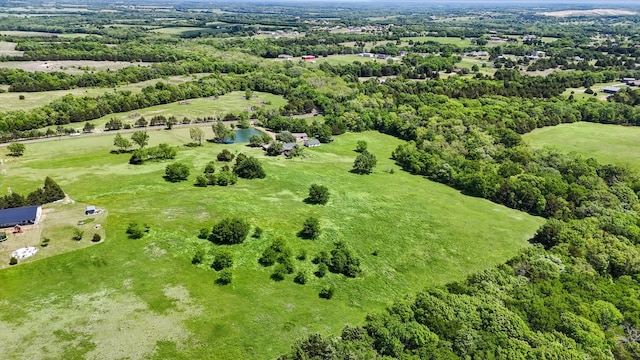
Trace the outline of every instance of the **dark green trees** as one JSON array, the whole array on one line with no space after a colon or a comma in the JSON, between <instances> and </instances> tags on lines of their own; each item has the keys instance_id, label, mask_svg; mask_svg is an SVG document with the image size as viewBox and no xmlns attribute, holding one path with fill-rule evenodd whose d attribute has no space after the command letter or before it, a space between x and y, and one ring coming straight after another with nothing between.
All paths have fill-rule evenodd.
<instances>
[{"instance_id":1,"label":"dark green trees","mask_svg":"<svg viewBox=\"0 0 640 360\"><path fill-rule=\"evenodd\" d=\"M371 174L373 170L377 163L376 157L372 154L365 150L360 154L356 158L352 170L353 173L362 174Z\"/></svg>"},{"instance_id":2,"label":"dark green trees","mask_svg":"<svg viewBox=\"0 0 640 360\"><path fill-rule=\"evenodd\" d=\"M45 199L47 203L62 199L65 197L65 194L61 187L52 179L50 177L46 177L44 185L44 191Z\"/></svg>"},{"instance_id":3,"label":"dark green trees","mask_svg":"<svg viewBox=\"0 0 640 360\"><path fill-rule=\"evenodd\" d=\"M266 177L266 173L257 159L253 157L247 157L241 154L239 154L236 163L233 169L233 171L238 177L247 179L264 178Z\"/></svg>"},{"instance_id":4,"label":"dark green trees","mask_svg":"<svg viewBox=\"0 0 640 360\"><path fill-rule=\"evenodd\" d=\"M185 164L179 163L173 163L166 166L165 171L165 180L172 182L177 182L187 180L189 173L189 169Z\"/></svg>"},{"instance_id":5,"label":"dark green trees","mask_svg":"<svg viewBox=\"0 0 640 360\"><path fill-rule=\"evenodd\" d=\"M305 220L302 230L298 234L299 237L306 239L317 239L320 235L320 227L319 220L314 217L310 217Z\"/></svg>"},{"instance_id":6,"label":"dark green trees","mask_svg":"<svg viewBox=\"0 0 640 360\"><path fill-rule=\"evenodd\" d=\"M23 155L26 148L24 144L20 143L12 143L6 147L9 152L9 155L17 157Z\"/></svg>"},{"instance_id":7,"label":"dark green trees","mask_svg":"<svg viewBox=\"0 0 640 360\"><path fill-rule=\"evenodd\" d=\"M218 244L225 245L238 244L243 242L248 235L250 227L249 223L239 218L225 218L213 227L211 234L209 236L209 241Z\"/></svg>"},{"instance_id":8,"label":"dark green trees","mask_svg":"<svg viewBox=\"0 0 640 360\"><path fill-rule=\"evenodd\" d=\"M313 204L321 204L323 205L327 203L329 199L329 189L325 186L316 184L312 184L309 189L309 194L305 201L306 203Z\"/></svg>"}]
</instances>

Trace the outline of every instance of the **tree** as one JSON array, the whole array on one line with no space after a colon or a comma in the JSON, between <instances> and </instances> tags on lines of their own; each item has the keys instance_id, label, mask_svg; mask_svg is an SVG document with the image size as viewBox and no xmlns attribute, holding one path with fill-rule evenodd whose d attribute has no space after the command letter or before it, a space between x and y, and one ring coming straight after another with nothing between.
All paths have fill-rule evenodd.
<instances>
[{"instance_id":1,"label":"tree","mask_svg":"<svg viewBox=\"0 0 640 360\"><path fill-rule=\"evenodd\" d=\"M126 228L126 233L130 239L139 239L143 237L145 233L149 233L149 228L147 225L143 226L139 224L136 222L131 222L130 224L129 222L127 229Z\"/></svg>"},{"instance_id":2,"label":"tree","mask_svg":"<svg viewBox=\"0 0 640 360\"><path fill-rule=\"evenodd\" d=\"M329 262L329 270L334 273L339 273L344 275L348 277L354 277L361 272L359 266L360 264L359 259L355 257L342 241L335 243L335 248L331 252L331 258Z\"/></svg>"},{"instance_id":3,"label":"tree","mask_svg":"<svg viewBox=\"0 0 640 360\"><path fill-rule=\"evenodd\" d=\"M231 142L235 139L235 132L227 127L222 121L223 120L219 120L211 126L214 134L214 142L222 143Z\"/></svg>"},{"instance_id":4,"label":"tree","mask_svg":"<svg viewBox=\"0 0 640 360\"><path fill-rule=\"evenodd\" d=\"M318 126L317 127L314 133L315 138L322 143L328 143L332 141L333 139L332 135L333 135L332 129L329 125L323 124Z\"/></svg>"},{"instance_id":5,"label":"tree","mask_svg":"<svg viewBox=\"0 0 640 360\"><path fill-rule=\"evenodd\" d=\"M283 141L281 142L287 143L296 142L296 138L295 137L291 132L287 131L282 131L276 135L276 140Z\"/></svg>"},{"instance_id":6,"label":"tree","mask_svg":"<svg viewBox=\"0 0 640 360\"><path fill-rule=\"evenodd\" d=\"M167 165L165 169L165 180L172 182L177 182L187 180L189 173L189 168L185 165L181 163L175 163Z\"/></svg>"},{"instance_id":7,"label":"tree","mask_svg":"<svg viewBox=\"0 0 640 360\"><path fill-rule=\"evenodd\" d=\"M262 136L257 134L256 134L249 136L249 146L254 147L259 147L265 143Z\"/></svg>"},{"instance_id":8,"label":"tree","mask_svg":"<svg viewBox=\"0 0 640 360\"><path fill-rule=\"evenodd\" d=\"M192 127L194 128L190 128L190 137L194 142L198 144L198 146L201 146L203 138L204 138L204 132L201 128L197 127Z\"/></svg>"},{"instance_id":9,"label":"tree","mask_svg":"<svg viewBox=\"0 0 640 360\"><path fill-rule=\"evenodd\" d=\"M122 136L120 133L117 133L114 139L114 146L116 146L119 150L119 152L126 152L131 146L132 145L130 141Z\"/></svg>"},{"instance_id":10,"label":"tree","mask_svg":"<svg viewBox=\"0 0 640 360\"><path fill-rule=\"evenodd\" d=\"M327 203L329 199L329 189L325 186L316 184L312 184L309 189L309 194L305 201L310 204L321 204L323 205Z\"/></svg>"},{"instance_id":11,"label":"tree","mask_svg":"<svg viewBox=\"0 0 640 360\"><path fill-rule=\"evenodd\" d=\"M233 267L233 254L227 249L219 249L215 255L213 262L211 266L214 270L219 271L223 269Z\"/></svg>"},{"instance_id":12,"label":"tree","mask_svg":"<svg viewBox=\"0 0 640 360\"><path fill-rule=\"evenodd\" d=\"M132 134L131 139L133 142L137 144L140 148L144 148L148 144L149 138L149 136L146 131L137 131Z\"/></svg>"},{"instance_id":13,"label":"tree","mask_svg":"<svg viewBox=\"0 0 640 360\"><path fill-rule=\"evenodd\" d=\"M208 240L217 244L239 244L243 242L249 233L250 227L249 223L239 218L224 218L217 224L213 228Z\"/></svg>"},{"instance_id":14,"label":"tree","mask_svg":"<svg viewBox=\"0 0 640 360\"><path fill-rule=\"evenodd\" d=\"M134 125L137 127L146 127L148 125L148 121L143 117L140 117L135 123Z\"/></svg>"},{"instance_id":15,"label":"tree","mask_svg":"<svg viewBox=\"0 0 640 360\"><path fill-rule=\"evenodd\" d=\"M76 241L81 241L84 235L84 231L80 230L79 228L75 228L73 232L73 236L72 239Z\"/></svg>"},{"instance_id":16,"label":"tree","mask_svg":"<svg viewBox=\"0 0 640 360\"><path fill-rule=\"evenodd\" d=\"M362 153L366 151L368 146L367 142L363 140L359 140L357 143L356 149L355 151L359 153Z\"/></svg>"},{"instance_id":17,"label":"tree","mask_svg":"<svg viewBox=\"0 0 640 360\"><path fill-rule=\"evenodd\" d=\"M251 125L249 119L245 117L243 117L238 121L237 126L238 128L242 129L246 129L250 127Z\"/></svg>"},{"instance_id":18,"label":"tree","mask_svg":"<svg viewBox=\"0 0 640 360\"><path fill-rule=\"evenodd\" d=\"M308 277L306 272L304 271L299 271L294 278L294 282L302 285L306 284L307 280L308 282Z\"/></svg>"},{"instance_id":19,"label":"tree","mask_svg":"<svg viewBox=\"0 0 640 360\"><path fill-rule=\"evenodd\" d=\"M95 128L95 126L94 124L90 122L86 122L83 128L83 132L88 133L92 132Z\"/></svg>"},{"instance_id":20,"label":"tree","mask_svg":"<svg viewBox=\"0 0 640 360\"><path fill-rule=\"evenodd\" d=\"M253 92L251 89L247 88L245 91L245 98L246 100L250 100L252 98Z\"/></svg>"},{"instance_id":21,"label":"tree","mask_svg":"<svg viewBox=\"0 0 640 360\"><path fill-rule=\"evenodd\" d=\"M211 174L215 173L215 162L213 161L210 161L210 163L209 161L205 167L204 172L206 174Z\"/></svg>"},{"instance_id":22,"label":"tree","mask_svg":"<svg viewBox=\"0 0 640 360\"><path fill-rule=\"evenodd\" d=\"M46 176L44 186L44 195L47 203L53 202L65 198L65 194L63 190L54 180Z\"/></svg>"},{"instance_id":23,"label":"tree","mask_svg":"<svg viewBox=\"0 0 640 360\"><path fill-rule=\"evenodd\" d=\"M13 156L18 157L23 155L26 149L25 145L21 143L12 143L6 147L9 151L9 155Z\"/></svg>"},{"instance_id":24,"label":"tree","mask_svg":"<svg viewBox=\"0 0 640 360\"><path fill-rule=\"evenodd\" d=\"M228 150L227 149L223 149L217 156L217 160L220 161L228 162L232 161L235 156L235 155Z\"/></svg>"},{"instance_id":25,"label":"tree","mask_svg":"<svg viewBox=\"0 0 640 360\"><path fill-rule=\"evenodd\" d=\"M320 227L319 220L314 217L309 217L304 221L302 230L298 234L299 237L306 239L317 239L320 234Z\"/></svg>"},{"instance_id":26,"label":"tree","mask_svg":"<svg viewBox=\"0 0 640 360\"><path fill-rule=\"evenodd\" d=\"M253 179L257 178L261 179L266 177L266 173L257 159L253 157L246 157L243 159L234 166L233 171L238 177L248 179ZM240 156L237 157L240 159Z\"/></svg>"},{"instance_id":27,"label":"tree","mask_svg":"<svg viewBox=\"0 0 640 360\"><path fill-rule=\"evenodd\" d=\"M356 158L353 165L352 172L359 174L371 174L374 167L376 166L377 162L376 156L372 154L365 150L360 154Z\"/></svg>"},{"instance_id":28,"label":"tree","mask_svg":"<svg viewBox=\"0 0 640 360\"><path fill-rule=\"evenodd\" d=\"M203 175L198 175L194 184L195 186L200 187L206 187L208 184L208 179Z\"/></svg>"},{"instance_id":29,"label":"tree","mask_svg":"<svg viewBox=\"0 0 640 360\"><path fill-rule=\"evenodd\" d=\"M227 268L220 271L218 277L215 282L216 284L221 285L227 285L231 283L233 278L231 268Z\"/></svg>"},{"instance_id":30,"label":"tree","mask_svg":"<svg viewBox=\"0 0 640 360\"><path fill-rule=\"evenodd\" d=\"M99 234L95 233L94 234L91 241L94 242L100 242L101 240L101 236Z\"/></svg>"},{"instance_id":31,"label":"tree","mask_svg":"<svg viewBox=\"0 0 640 360\"><path fill-rule=\"evenodd\" d=\"M328 287L323 287L319 293L319 297L322 298L326 299L330 299L333 297L334 291L333 287L327 286Z\"/></svg>"}]
</instances>

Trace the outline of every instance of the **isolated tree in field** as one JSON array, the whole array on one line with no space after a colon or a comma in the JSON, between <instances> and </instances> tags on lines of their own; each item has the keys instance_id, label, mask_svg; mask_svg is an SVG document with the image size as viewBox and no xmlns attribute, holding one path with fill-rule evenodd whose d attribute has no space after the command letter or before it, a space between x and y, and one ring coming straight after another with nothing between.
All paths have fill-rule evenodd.
<instances>
[{"instance_id":1,"label":"isolated tree in field","mask_svg":"<svg viewBox=\"0 0 640 360\"><path fill-rule=\"evenodd\" d=\"M215 173L215 162L213 161L210 161L210 163L209 161L205 167L204 172L206 174L211 174Z\"/></svg>"},{"instance_id":2,"label":"isolated tree in field","mask_svg":"<svg viewBox=\"0 0 640 360\"><path fill-rule=\"evenodd\" d=\"M114 140L114 145L118 148L120 152L126 152L132 145L130 141L122 136L119 132L115 137Z\"/></svg>"},{"instance_id":3,"label":"isolated tree in field","mask_svg":"<svg viewBox=\"0 0 640 360\"><path fill-rule=\"evenodd\" d=\"M228 162L232 161L235 156L235 155L228 150L227 149L223 149L220 153L217 154L217 160L220 161Z\"/></svg>"},{"instance_id":4,"label":"isolated tree in field","mask_svg":"<svg viewBox=\"0 0 640 360\"><path fill-rule=\"evenodd\" d=\"M173 163L166 166L165 171L165 180L172 182L177 182L187 180L189 173L189 168L185 165L181 163Z\"/></svg>"},{"instance_id":5,"label":"isolated tree in field","mask_svg":"<svg viewBox=\"0 0 640 360\"><path fill-rule=\"evenodd\" d=\"M144 117L140 117L135 123L134 125L137 127L144 127L148 126L149 123L148 122Z\"/></svg>"},{"instance_id":6,"label":"isolated tree in field","mask_svg":"<svg viewBox=\"0 0 640 360\"><path fill-rule=\"evenodd\" d=\"M233 278L231 269L227 268L222 270L221 270L218 275L218 279L214 282L219 285L227 285L231 283Z\"/></svg>"},{"instance_id":7,"label":"isolated tree in field","mask_svg":"<svg viewBox=\"0 0 640 360\"><path fill-rule=\"evenodd\" d=\"M134 143L136 143L140 148L144 148L147 145L149 140L149 136L146 131L137 131L132 134L131 139Z\"/></svg>"},{"instance_id":8,"label":"isolated tree in field","mask_svg":"<svg viewBox=\"0 0 640 360\"><path fill-rule=\"evenodd\" d=\"M362 153L366 151L368 146L367 142L363 140L359 140L357 143L356 149L355 151L359 153Z\"/></svg>"},{"instance_id":9,"label":"isolated tree in field","mask_svg":"<svg viewBox=\"0 0 640 360\"><path fill-rule=\"evenodd\" d=\"M323 124L318 126L315 130L314 135L321 143L328 143L332 141L333 140L331 127L325 124Z\"/></svg>"},{"instance_id":10,"label":"isolated tree in field","mask_svg":"<svg viewBox=\"0 0 640 360\"><path fill-rule=\"evenodd\" d=\"M239 244L243 242L249 233L250 227L249 223L239 218L225 218L213 227L212 231L209 237L210 241L217 244Z\"/></svg>"},{"instance_id":11,"label":"isolated tree in field","mask_svg":"<svg viewBox=\"0 0 640 360\"><path fill-rule=\"evenodd\" d=\"M46 176L44 184L44 195L47 203L48 203L65 198L65 194L61 187L52 179Z\"/></svg>"},{"instance_id":12,"label":"isolated tree in field","mask_svg":"<svg viewBox=\"0 0 640 360\"><path fill-rule=\"evenodd\" d=\"M238 177L247 179L264 178L266 177L266 173L257 159L253 157L245 157L234 166L233 171ZM237 157L240 158L240 156Z\"/></svg>"},{"instance_id":13,"label":"isolated tree in field","mask_svg":"<svg viewBox=\"0 0 640 360\"><path fill-rule=\"evenodd\" d=\"M371 174L373 170L377 163L376 157L372 154L365 150L365 151L358 155L355 160L353 165L352 172L359 174Z\"/></svg>"},{"instance_id":14,"label":"isolated tree in field","mask_svg":"<svg viewBox=\"0 0 640 360\"><path fill-rule=\"evenodd\" d=\"M316 184L312 184L309 189L309 195L304 201L311 204L321 204L323 205L327 203L329 199L329 189L325 186Z\"/></svg>"},{"instance_id":15,"label":"isolated tree in field","mask_svg":"<svg viewBox=\"0 0 640 360\"><path fill-rule=\"evenodd\" d=\"M126 230L126 233L130 239L139 239L143 237L145 233L149 233L149 227L145 225L145 226L139 224L135 222L131 222L128 226Z\"/></svg>"},{"instance_id":16,"label":"isolated tree in field","mask_svg":"<svg viewBox=\"0 0 640 360\"><path fill-rule=\"evenodd\" d=\"M317 239L320 234L320 227L319 220L314 217L309 217L304 221L302 230L298 234L299 237L306 239Z\"/></svg>"},{"instance_id":17,"label":"isolated tree in field","mask_svg":"<svg viewBox=\"0 0 640 360\"><path fill-rule=\"evenodd\" d=\"M247 88L245 91L245 98L246 100L250 100L252 98L253 92L251 89Z\"/></svg>"},{"instance_id":18,"label":"isolated tree in field","mask_svg":"<svg viewBox=\"0 0 640 360\"><path fill-rule=\"evenodd\" d=\"M25 150L26 150L26 146L24 144L20 143L12 143L6 147L9 151L9 155L18 157L23 155Z\"/></svg>"},{"instance_id":19,"label":"isolated tree in field","mask_svg":"<svg viewBox=\"0 0 640 360\"><path fill-rule=\"evenodd\" d=\"M83 132L88 133L92 132L95 128L95 126L94 124L90 122L86 122L83 128Z\"/></svg>"},{"instance_id":20,"label":"isolated tree in field","mask_svg":"<svg viewBox=\"0 0 640 360\"><path fill-rule=\"evenodd\" d=\"M197 127L195 127L190 129L190 137L194 142L198 144L198 146L201 146L203 138L204 138L204 132L201 128Z\"/></svg>"},{"instance_id":21,"label":"isolated tree in field","mask_svg":"<svg viewBox=\"0 0 640 360\"><path fill-rule=\"evenodd\" d=\"M233 267L233 256L232 252L227 249L218 249L214 257L213 262L211 266L214 270L219 271L223 269Z\"/></svg>"}]
</instances>

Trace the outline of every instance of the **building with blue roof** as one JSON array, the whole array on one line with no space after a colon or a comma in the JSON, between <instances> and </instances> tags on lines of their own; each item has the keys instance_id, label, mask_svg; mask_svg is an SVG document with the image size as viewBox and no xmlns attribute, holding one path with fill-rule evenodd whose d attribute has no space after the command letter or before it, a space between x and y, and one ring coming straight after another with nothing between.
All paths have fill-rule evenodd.
<instances>
[{"instance_id":1,"label":"building with blue roof","mask_svg":"<svg viewBox=\"0 0 640 360\"><path fill-rule=\"evenodd\" d=\"M0 210L0 228L13 227L17 225L23 226L24 225L30 225L37 224L41 217L42 211L42 206L28 206L26 207L4 209Z\"/></svg>"}]
</instances>

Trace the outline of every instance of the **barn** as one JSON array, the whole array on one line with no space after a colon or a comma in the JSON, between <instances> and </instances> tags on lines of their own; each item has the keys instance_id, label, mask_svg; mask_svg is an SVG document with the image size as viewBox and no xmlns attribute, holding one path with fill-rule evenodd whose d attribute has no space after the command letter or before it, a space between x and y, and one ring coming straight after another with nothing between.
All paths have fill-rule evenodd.
<instances>
[{"instance_id":1,"label":"barn","mask_svg":"<svg viewBox=\"0 0 640 360\"><path fill-rule=\"evenodd\" d=\"M13 208L0 210L0 228L13 227L17 225L30 225L38 223L41 217L42 211L42 206L29 206L27 207Z\"/></svg>"}]
</instances>

